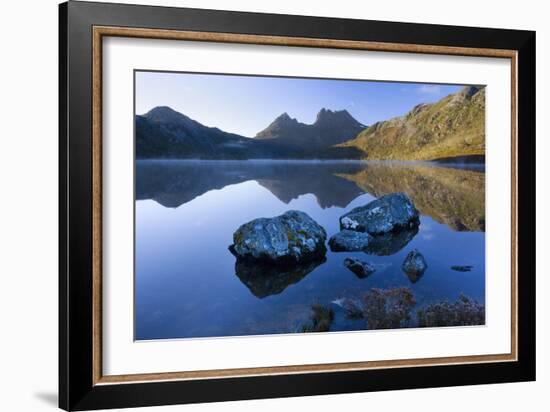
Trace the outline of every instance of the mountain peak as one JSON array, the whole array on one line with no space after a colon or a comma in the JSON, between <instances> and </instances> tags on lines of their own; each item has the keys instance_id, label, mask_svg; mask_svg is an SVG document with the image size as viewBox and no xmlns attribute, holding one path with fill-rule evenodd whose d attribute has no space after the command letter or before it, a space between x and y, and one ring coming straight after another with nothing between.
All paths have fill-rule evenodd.
<instances>
[{"instance_id":1,"label":"mountain peak","mask_svg":"<svg viewBox=\"0 0 550 412\"><path fill-rule=\"evenodd\" d=\"M471 100L472 98L476 98L476 95L484 89L484 87L476 86L465 86L459 91L453 95L451 95L451 101L450 99L451 104L462 104L467 101Z\"/></svg>"},{"instance_id":2,"label":"mountain peak","mask_svg":"<svg viewBox=\"0 0 550 412\"><path fill-rule=\"evenodd\" d=\"M360 125L360 123L354 118L351 115L347 110L339 110L333 111L329 109L323 108L318 112L314 125L323 125L332 123L336 122L340 124Z\"/></svg>"},{"instance_id":3,"label":"mountain peak","mask_svg":"<svg viewBox=\"0 0 550 412\"><path fill-rule=\"evenodd\" d=\"M460 92L462 95L468 98L472 97L474 95L481 90L481 87L475 86L465 86Z\"/></svg>"},{"instance_id":4,"label":"mountain peak","mask_svg":"<svg viewBox=\"0 0 550 412\"><path fill-rule=\"evenodd\" d=\"M145 113L144 117L152 121L159 122L164 122L171 123L189 119L187 117L171 108L168 106L158 106Z\"/></svg>"},{"instance_id":5,"label":"mountain peak","mask_svg":"<svg viewBox=\"0 0 550 412\"><path fill-rule=\"evenodd\" d=\"M277 122L281 123L279 122L297 122L297 120L293 118L290 117L287 112L284 112L275 119L273 123Z\"/></svg>"},{"instance_id":6,"label":"mountain peak","mask_svg":"<svg viewBox=\"0 0 550 412\"><path fill-rule=\"evenodd\" d=\"M157 106L147 112L144 116L149 117L149 116L153 116L159 114L174 114L179 113L176 111L168 106Z\"/></svg>"},{"instance_id":7,"label":"mountain peak","mask_svg":"<svg viewBox=\"0 0 550 412\"><path fill-rule=\"evenodd\" d=\"M351 117L351 116L347 110L333 110L335 111L326 108L322 108L317 114L316 119L317 117L317 120L325 118L340 117Z\"/></svg>"},{"instance_id":8,"label":"mountain peak","mask_svg":"<svg viewBox=\"0 0 550 412\"><path fill-rule=\"evenodd\" d=\"M329 109L325 108L321 108L317 114L317 119L320 118L327 116L329 116L335 113L335 112Z\"/></svg>"},{"instance_id":9,"label":"mountain peak","mask_svg":"<svg viewBox=\"0 0 550 412\"><path fill-rule=\"evenodd\" d=\"M323 108L317 113L316 120L313 124L304 124L291 117L285 112L275 119L268 127L257 134L255 138L262 139L275 139L285 145L300 149L301 150L324 149L354 137L365 127L352 117L346 110L334 111Z\"/></svg>"}]
</instances>

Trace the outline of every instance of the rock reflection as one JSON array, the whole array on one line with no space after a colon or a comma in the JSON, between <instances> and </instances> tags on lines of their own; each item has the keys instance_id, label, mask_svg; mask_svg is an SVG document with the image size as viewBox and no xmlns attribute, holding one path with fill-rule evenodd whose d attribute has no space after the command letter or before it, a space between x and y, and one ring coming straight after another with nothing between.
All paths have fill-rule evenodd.
<instances>
[{"instance_id":1,"label":"rock reflection","mask_svg":"<svg viewBox=\"0 0 550 412\"><path fill-rule=\"evenodd\" d=\"M373 236L367 247L363 251L368 254L380 256L387 256L395 254L401 250L415 237L418 232L418 225L409 230L405 230L397 233L389 233L381 235Z\"/></svg>"},{"instance_id":2,"label":"rock reflection","mask_svg":"<svg viewBox=\"0 0 550 412\"><path fill-rule=\"evenodd\" d=\"M423 273L417 273L407 272L403 272L407 277L412 284L414 284L418 282L423 276Z\"/></svg>"},{"instance_id":3,"label":"rock reflection","mask_svg":"<svg viewBox=\"0 0 550 412\"><path fill-rule=\"evenodd\" d=\"M364 232L358 232L350 230L342 230L329 239L329 246L331 251L336 252L348 252L361 251L371 255L384 256L392 255L398 252L402 249L415 237L419 230L418 226L413 226L412 228L395 233L391 232L384 234L372 236Z\"/></svg>"},{"instance_id":4,"label":"rock reflection","mask_svg":"<svg viewBox=\"0 0 550 412\"><path fill-rule=\"evenodd\" d=\"M327 260L323 257L322 259L302 264L289 267L284 267L245 260L237 260L235 266L235 272L237 276L253 295L261 299L268 296L280 294L290 285L295 284L299 282L320 265Z\"/></svg>"}]
</instances>

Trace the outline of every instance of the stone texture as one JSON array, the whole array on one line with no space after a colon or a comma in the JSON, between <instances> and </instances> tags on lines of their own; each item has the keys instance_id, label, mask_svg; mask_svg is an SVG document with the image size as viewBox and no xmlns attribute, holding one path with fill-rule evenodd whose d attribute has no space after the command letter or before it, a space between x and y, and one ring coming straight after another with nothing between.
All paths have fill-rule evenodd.
<instances>
[{"instance_id":1,"label":"stone texture","mask_svg":"<svg viewBox=\"0 0 550 412\"><path fill-rule=\"evenodd\" d=\"M402 265L402 269L406 274L417 278L423 274L426 270L428 266L424 257L418 250L415 249L408 253Z\"/></svg>"},{"instance_id":2,"label":"stone texture","mask_svg":"<svg viewBox=\"0 0 550 412\"><path fill-rule=\"evenodd\" d=\"M232 237L234 242L230 247L230 251L240 259L259 261L285 265L311 261L322 258L326 252L325 242L326 238L326 231L306 213L299 211L287 211L282 215L271 218L258 218L240 226Z\"/></svg>"},{"instance_id":3,"label":"stone texture","mask_svg":"<svg viewBox=\"0 0 550 412\"><path fill-rule=\"evenodd\" d=\"M409 229L419 225L419 213L408 196L403 193L391 193L375 200L364 206L358 207L340 217L340 226L341 230L347 229L362 232L366 232L372 235L377 235Z\"/></svg>"},{"instance_id":4,"label":"stone texture","mask_svg":"<svg viewBox=\"0 0 550 412\"><path fill-rule=\"evenodd\" d=\"M365 278L375 272L376 270L374 266L368 262L355 258L348 257L344 261L344 265L358 277L361 278Z\"/></svg>"},{"instance_id":5,"label":"stone texture","mask_svg":"<svg viewBox=\"0 0 550 412\"><path fill-rule=\"evenodd\" d=\"M372 240L372 236L367 233L363 232L359 232L351 230L343 230L332 236L329 240L329 245L330 249L334 252L347 251L362 251L366 249Z\"/></svg>"}]
</instances>

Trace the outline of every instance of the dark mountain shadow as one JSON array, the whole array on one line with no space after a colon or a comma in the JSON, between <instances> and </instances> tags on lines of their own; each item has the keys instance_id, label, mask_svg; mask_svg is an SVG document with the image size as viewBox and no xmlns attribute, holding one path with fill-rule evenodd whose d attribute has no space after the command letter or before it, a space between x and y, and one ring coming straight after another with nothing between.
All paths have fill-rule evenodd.
<instances>
[{"instance_id":1,"label":"dark mountain shadow","mask_svg":"<svg viewBox=\"0 0 550 412\"><path fill-rule=\"evenodd\" d=\"M266 141L308 153L316 152L344 142L355 137L366 128L349 114L346 110L336 111L327 110L323 108L317 114L316 121L312 124L306 124L299 122L285 113L276 118L267 128L257 133L255 141Z\"/></svg>"},{"instance_id":2,"label":"dark mountain shadow","mask_svg":"<svg viewBox=\"0 0 550 412\"><path fill-rule=\"evenodd\" d=\"M237 276L241 281L250 291L255 296L262 299L268 296L279 294L285 290L288 286L299 282L320 265L326 261L326 257L319 260L289 267L282 267L266 264L258 263L242 260L237 260L235 266L235 272Z\"/></svg>"},{"instance_id":3,"label":"dark mountain shadow","mask_svg":"<svg viewBox=\"0 0 550 412\"><path fill-rule=\"evenodd\" d=\"M410 197L421 214L429 216L438 222L445 224L454 230L461 231L485 231L485 173L475 168L437 167L429 164L385 163L369 163L367 167L354 174L339 174L339 176L355 183L363 190L377 197L394 192L404 192Z\"/></svg>"},{"instance_id":4,"label":"dark mountain shadow","mask_svg":"<svg viewBox=\"0 0 550 412\"><path fill-rule=\"evenodd\" d=\"M254 180L267 189L286 204L302 195L313 194L322 208L335 206L344 207L363 192L356 184L344 178L338 177L337 173L350 174L356 173L366 166L359 163L351 163L282 162L190 161L136 161L136 200L153 199L163 206L175 208L211 190L221 189L228 185Z\"/></svg>"},{"instance_id":5,"label":"dark mountain shadow","mask_svg":"<svg viewBox=\"0 0 550 412\"><path fill-rule=\"evenodd\" d=\"M320 111L314 124L308 125L300 123L285 114L278 118L255 138L251 138L223 131L215 127L208 127L166 106L158 106L143 115L135 115L136 145L136 157L140 159L204 159L233 160L256 159L316 159L320 158L357 159L365 157L365 153L359 148L352 147L338 148L334 146L354 137L365 128L345 110L333 112L324 108Z\"/></svg>"}]
</instances>

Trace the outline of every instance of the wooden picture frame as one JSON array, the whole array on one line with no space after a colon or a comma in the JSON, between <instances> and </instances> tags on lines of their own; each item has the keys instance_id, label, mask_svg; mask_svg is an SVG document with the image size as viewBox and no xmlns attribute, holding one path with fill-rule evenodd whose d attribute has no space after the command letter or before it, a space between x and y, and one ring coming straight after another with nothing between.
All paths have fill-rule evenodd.
<instances>
[{"instance_id":1,"label":"wooden picture frame","mask_svg":"<svg viewBox=\"0 0 550 412\"><path fill-rule=\"evenodd\" d=\"M60 329L59 406L66 410L80 410L326 394L535 380L535 32L523 31L279 15L97 3L71 2L60 4L60 68L59 72L60 174L59 321ZM489 57L510 59L512 69L510 118L512 134L511 180L512 185L511 210L512 241L511 352L504 354L267 367L107 376L102 375L102 184L105 177L102 173L102 39L107 36L137 38L361 50L444 55Z\"/></svg>"}]
</instances>

